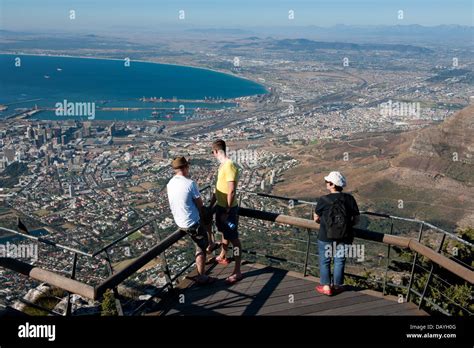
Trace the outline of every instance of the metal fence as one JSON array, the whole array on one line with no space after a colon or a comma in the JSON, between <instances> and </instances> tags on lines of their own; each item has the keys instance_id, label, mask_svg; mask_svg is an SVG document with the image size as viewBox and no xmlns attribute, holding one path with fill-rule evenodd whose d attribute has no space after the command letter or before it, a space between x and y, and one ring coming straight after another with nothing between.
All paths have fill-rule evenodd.
<instances>
[{"instance_id":1,"label":"metal fence","mask_svg":"<svg viewBox=\"0 0 474 348\"><path fill-rule=\"evenodd\" d=\"M146 312L148 307L164 293L170 291L180 279L194 264L194 256L180 268L171 267L176 261L177 253L172 252L175 243L185 235L179 231L175 231L165 237L163 231L157 227L157 219L162 216L156 216L141 223L125 232L118 238L91 253L54 242L46 238L28 235L5 228L0 229L73 254L69 272L62 270L63 276L34 267L11 261L0 265L17 271L38 280L52 282L68 291L67 305L64 313L56 313L46 308L37 308L53 315L70 315L74 313L70 299L71 293L78 293L78 286L87 298L99 299L108 288L113 290L118 315L136 315ZM350 278L372 284L381 290L383 294L403 294L404 301L413 301L423 308L429 307L446 315L452 315L441 303L436 303L429 295L435 292L440 292L439 284L443 284L447 290L463 283L463 279L450 273L451 280L444 276L437 262L423 262L421 254L429 255L432 261L436 256L421 249L423 236L427 234L427 228L441 235L440 241L434 252L444 259L451 260L450 265L458 264L472 273L472 267L442 248L447 244L447 238L471 250L472 244L451 233L423 221L370 212L360 212L370 218L387 220L389 225L389 234L374 234L370 231L359 231L365 243L371 243L371 249L380 251L377 255L382 277L376 278L350 272L346 273ZM258 261L302 272L305 276L309 274L318 275L318 254L316 246L315 223L311 220L316 203L302 200L253 192L241 191L239 199L240 203L240 230L243 246L242 252ZM161 259L165 282L160 287L153 287L148 294L148 298L142 301L128 300L122 303L116 287L158 255ZM111 251L133 234L146 226L151 226L157 239L156 244L149 250L121 270L114 270L111 258ZM93 287L76 281L79 261L83 257L105 263L107 267L108 277L97 286ZM416 248L411 250L411 261L400 259L397 243L405 247L411 246L405 241L397 242L395 220L419 224ZM463 314L472 315L471 310L458 302L446 293L441 294L450 306L455 306ZM392 282L389 275L394 273L400 273L407 278L406 284ZM207 185L200 190L210 200L212 190L211 186ZM408 271L401 271L394 268L394 263L406 264ZM23 299L17 299L34 308L38 306ZM356 269L361 266L347 264L349 268ZM472 283L464 280L464 284L470 287ZM415 285L423 283L421 289ZM387 241L386 235L393 237Z\"/></svg>"},{"instance_id":2,"label":"metal fence","mask_svg":"<svg viewBox=\"0 0 474 348\"><path fill-rule=\"evenodd\" d=\"M376 277L362 274L363 264L354 267L350 262L346 267L350 270L344 274L358 283L372 284L385 295L389 293L403 297L403 301L412 301L418 304L419 308L433 309L445 315L452 315L443 305L447 304L458 309L463 314L472 315L472 308L461 304L447 294L452 291L455 286L466 285L471 291L469 297L472 304L472 284L454 275L453 284L443 277L441 269L435 262L422 262L419 252L411 251L411 261L401 259L396 247L375 241L363 240L363 243L371 245L368 249L385 248L384 252L378 254L379 268L375 265L370 265L370 274L376 271L383 276ZM281 251L277 255L267 252L263 253L251 248L245 249L246 242L243 236L243 252L253 257L260 262L266 262L271 265L276 263L291 270L302 272L306 277L308 273L319 277L319 254L317 248L317 233L310 229L290 228L283 238L294 242L293 248L286 248L286 257L281 257ZM451 253L444 248L449 241L457 243L470 251L470 258L472 263L472 243L459 237L453 233L421 220L367 211L360 211L361 215L371 219L382 219L388 223L388 234L393 235L397 233L394 222L401 221L418 226L416 240L422 244L423 236L429 236L439 243L433 248L438 253L461 265L471 271L474 270L471 265L457 257L456 247L451 247ZM276 213L281 213L285 210L289 214L312 219L317 202L254 192L244 191L240 193L254 198L241 200L241 206L271 209ZM276 226L272 224L265 228L265 224L259 224L258 234L265 230L270 234L274 234ZM401 278L408 278L406 285L402 282L394 283L390 278L391 273L395 273ZM428 295L435 292L444 299L446 303L437 303ZM393 263L406 265L407 270L396 270ZM420 290L413 284L423 282ZM273 240L262 243L279 245ZM248 225L242 225L241 232L248 229ZM353 243L361 243L361 239L356 239ZM439 290L440 284L445 287ZM433 280L437 281L433 288ZM433 238L434 233L439 235ZM451 291L445 291L451 287Z\"/></svg>"}]
</instances>

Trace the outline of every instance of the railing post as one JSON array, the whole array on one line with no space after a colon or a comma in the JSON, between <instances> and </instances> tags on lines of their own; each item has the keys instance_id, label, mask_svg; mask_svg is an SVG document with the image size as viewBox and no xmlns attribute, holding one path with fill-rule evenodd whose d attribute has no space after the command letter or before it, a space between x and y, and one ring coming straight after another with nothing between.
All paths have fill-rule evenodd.
<instances>
[{"instance_id":1,"label":"railing post","mask_svg":"<svg viewBox=\"0 0 474 348\"><path fill-rule=\"evenodd\" d=\"M307 229L307 243L305 260L304 265L304 271L303 273L305 277L307 276L307 272L309 257L310 252L311 234L311 230L309 229Z\"/></svg>"},{"instance_id":2,"label":"railing post","mask_svg":"<svg viewBox=\"0 0 474 348\"><path fill-rule=\"evenodd\" d=\"M411 292L411 288L413 283L414 275L416 264L418 254L416 253L415 253L413 261L412 268L411 272L408 286L407 291L406 302L409 302ZM420 226L420 228L418 236L418 242L420 242L422 237L424 223L422 222Z\"/></svg>"},{"instance_id":3,"label":"railing post","mask_svg":"<svg viewBox=\"0 0 474 348\"><path fill-rule=\"evenodd\" d=\"M435 266L434 265L432 262L431 265L430 272L421 296L420 301L418 308L420 309L428 288L429 284L431 280L433 271ZM446 235L444 233L440 243L440 244L438 247L437 252L440 253L445 240Z\"/></svg>"},{"instance_id":4,"label":"railing post","mask_svg":"<svg viewBox=\"0 0 474 348\"><path fill-rule=\"evenodd\" d=\"M120 300L118 298L118 292L117 287L114 287L113 290L117 312L119 316L123 316L123 308L122 308ZM112 275L114 271L112 265L109 255L108 250L107 248L105 251L104 249L105 258L107 262L108 270L110 276Z\"/></svg>"},{"instance_id":5,"label":"railing post","mask_svg":"<svg viewBox=\"0 0 474 348\"><path fill-rule=\"evenodd\" d=\"M309 229L307 229L307 243L305 260L304 265L304 273L303 271L304 276L307 276L307 272L309 261L310 250L311 240L311 230ZM310 206L310 214L309 219L312 220L313 220L313 208L314 207Z\"/></svg>"},{"instance_id":6,"label":"railing post","mask_svg":"<svg viewBox=\"0 0 474 348\"><path fill-rule=\"evenodd\" d=\"M389 266L390 264L390 256L391 246L392 245L388 244L387 249L387 259L385 271L384 275L383 284L382 294L384 295L386 294L385 290L386 290L387 279ZM392 235L393 231L393 219L391 219L390 235Z\"/></svg>"},{"instance_id":7,"label":"railing post","mask_svg":"<svg viewBox=\"0 0 474 348\"><path fill-rule=\"evenodd\" d=\"M162 266L164 267L164 271L163 272L165 276L166 285L168 285L172 291L174 287L171 280L171 274L167 261L166 255L166 251L167 250L163 251L161 259L162 259ZM157 236L158 243L160 240L161 242L161 237L156 225L156 221L154 221L153 224L153 228Z\"/></svg>"},{"instance_id":8,"label":"railing post","mask_svg":"<svg viewBox=\"0 0 474 348\"><path fill-rule=\"evenodd\" d=\"M75 279L77 263L77 253L74 253L73 264L71 275L71 279ZM65 316L70 316L72 312L71 308L71 304L70 300L71 294L72 293L68 292L67 300L66 311Z\"/></svg>"}]
</instances>

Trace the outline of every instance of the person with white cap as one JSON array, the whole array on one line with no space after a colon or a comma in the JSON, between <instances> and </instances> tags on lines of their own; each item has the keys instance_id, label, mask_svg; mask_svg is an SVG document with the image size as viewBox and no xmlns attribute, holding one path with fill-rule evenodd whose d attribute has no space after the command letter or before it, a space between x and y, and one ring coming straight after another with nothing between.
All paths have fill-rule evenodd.
<instances>
[{"instance_id":1,"label":"person with white cap","mask_svg":"<svg viewBox=\"0 0 474 348\"><path fill-rule=\"evenodd\" d=\"M324 177L327 189L329 193L318 200L314 215L314 220L321 225L318 236L318 242L320 273L320 284L316 288L317 292L330 296L343 291L344 277L345 255L346 245L352 244L354 236L352 227L358 223L359 219L359 210L353 195L341 192L346 185L346 179L339 171L332 171L329 175ZM334 274L332 283L330 270L332 258L334 261Z\"/></svg>"}]
</instances>

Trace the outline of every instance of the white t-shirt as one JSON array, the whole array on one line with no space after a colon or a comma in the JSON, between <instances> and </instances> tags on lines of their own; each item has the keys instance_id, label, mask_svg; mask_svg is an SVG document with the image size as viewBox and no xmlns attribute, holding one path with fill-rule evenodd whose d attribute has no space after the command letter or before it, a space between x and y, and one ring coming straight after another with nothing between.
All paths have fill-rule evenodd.
<instances>
[{"instance_id":1,"label":"white t-shirt","mask_svg":"<svg viewBox=\"0 0 474 348\"><path fill-rule=\"evenodd\" d=\"M167 185L167 192L170 206L176 225L181 228L188 228L194 225L200 221L199 210L193 200L200 197L200 193L197 184L192 180L181 175L175 175L169 182Z\"/></svg>"}]
</instances>

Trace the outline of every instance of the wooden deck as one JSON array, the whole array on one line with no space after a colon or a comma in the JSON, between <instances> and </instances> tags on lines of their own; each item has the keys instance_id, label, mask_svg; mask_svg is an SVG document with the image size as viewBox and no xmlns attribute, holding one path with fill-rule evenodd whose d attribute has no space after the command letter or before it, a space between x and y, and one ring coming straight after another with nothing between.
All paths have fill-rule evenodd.
<instances>
[{"instance_id":1,"label":"wooden deck","mask_svg":"<svg viewBox=\"0 0 474 348\"><path fill-rule=\"evenodd\" d=\"M310 276L304 277L298 273L256 264L244 264L242 268L245 278L241 281L233 285L225 284L225 278L233 271L233 263L227 266L223 266L214 264L209 267L208 274L220 280L211 285L199 286L189 280L182 282L177 290L176 296L164 298L160 306L160 310L148 315L235 315L240 316L269 315L275 316L284 315L367 315L423 316L428 314L412 303L398 303L396 296L384 296L380 293L370 290L351 288L344 292L330 297L317 293L314 289L320 279Z\"/></svg>"}]
</instances>

